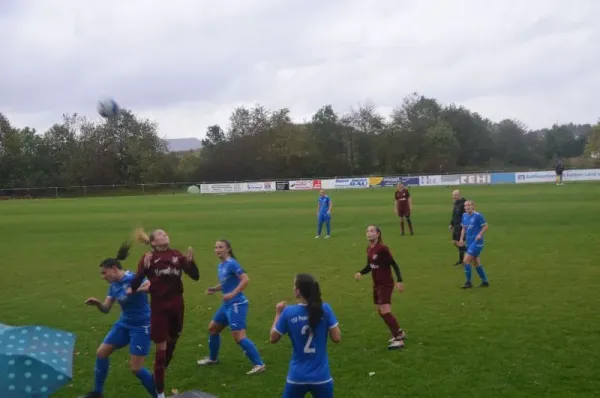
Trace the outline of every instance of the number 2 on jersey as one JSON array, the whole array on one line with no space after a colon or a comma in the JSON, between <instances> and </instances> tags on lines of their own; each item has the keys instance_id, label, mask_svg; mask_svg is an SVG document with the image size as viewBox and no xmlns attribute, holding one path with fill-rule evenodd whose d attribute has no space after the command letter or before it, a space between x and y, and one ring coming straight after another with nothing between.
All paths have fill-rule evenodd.
<instances>
[{"instance_id":1,"label":"number 2 on jersey","mask_svg":"<svg viewBox=\"0 0 600 398\"><path fill-rule=\"evenodd\" d=\"M304 347L304 353L308 354L312 354L316 353L316 348L310 346L312 342L313 338L313 334L311 331L309 334L309 329L310 329L309 325L304 325L301 330L301 334L305 336L308 332L308 338L306 343Z\"/></svg>"}]
</instances>

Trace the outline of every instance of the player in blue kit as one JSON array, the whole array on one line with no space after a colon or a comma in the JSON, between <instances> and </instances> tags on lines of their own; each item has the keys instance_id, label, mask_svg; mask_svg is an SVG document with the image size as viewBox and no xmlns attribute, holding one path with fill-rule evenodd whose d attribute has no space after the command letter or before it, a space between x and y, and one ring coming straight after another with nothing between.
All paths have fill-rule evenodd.
<instances>
[{"instance_id":1,"label":"player in blue kit","mask_svg":"<svg viewBox=\"0 0 600 398\"><path fill-rule=\"evenodd\" d=\"M484 241L483 234L488 230L488 225L482 214L475 211L475 202L468 200L464 204L465 212L462 217L462 228L459 245L466 247L466 253L463 263L466 277L466 281L462 288L467 289L472 287L471 276L471 265L473 264L482 281L479 287L489 287L489 282L480 259L480 255L484 247Z\"/></svg>"},{"instance_id":2,"label":"player in blue kit","mask_svg":"<svg viewBox=\"0 0 600 398\"><path fill-rule=\"evenodd\" d=\"M317 228L317 234L314 239L320 238L323 224L325 223L327 235L326 234L325 238L330 238L331 234L331 214L332 202L328 195L327 196L324 190L320 190L320 195L318 199L317 212L318 223Z\"/></svg>"},{"instance_id":3,"label":"player in blue kit","mask_svg":"<svg viewBox=\"0 0 600 398\"><path fill-rule=\"evenodd\" d=\"M328 398L333 397L333 380L330 372L327 349L328 336L335 344L341 340L341 332L336 318L330 306L322 302L319 284L311 274L298 274L295 279L294 289L298 304L287 306L285 302L278 303L276 307L276 314L270 334L270 343L277 343L284 334L288 334L292 344L293 350L283 395L284 398L301 398L310 393L315 398Z\"/></svg>"},{"instance_id":4,"label":"player in blue kit","mask_svg":"<svg viewBox=\"0 0 600 398\"><path fill-rule=\"evenodd\" d=\"M243 292L249 281L248 275L235 258L231 245L227 240L220 240L215 243L215 253L221 261L218 268L219 285L207 288L206 294L213 294L221 290L224 301L209 324L209 357L197 361L199 366L218 364L218 355L221 341L220 336L221 331L229 326L234 340L242 349L254 366L247 374L252 375L260 373L267 370L255 345L246 335L246 324L249 302Z\"/></svg>"},{"instance_id":5,"label":"player in blue kit","mask_svg":"<svg viewBox=\"0 0 600 398\"><path fill-rule=\"evenodd\" d=\"M151 397L156 397L156 390L153 376L143 365L145 357L149 354L151 343L149 331L150 325L150 308L147 294L150 284L146 279L136 294L128 294L130 284L136 274L123 270L121 262L128 257L130 247L129 243L124 243L119 249L116 258L106 258L100 265L101 277L110 284L107 296L103 302L93 297L86 300L85 304L96 307L103 313L108 313L116 301L121 307L121 315L97 350L96 357L94 390L83 397L88 398L103 398L104 384L108 374L109 364L109 357L114 351L129 345L131 354L130 363L131 370L138 378Z\"/></svg>"}]
</instances>

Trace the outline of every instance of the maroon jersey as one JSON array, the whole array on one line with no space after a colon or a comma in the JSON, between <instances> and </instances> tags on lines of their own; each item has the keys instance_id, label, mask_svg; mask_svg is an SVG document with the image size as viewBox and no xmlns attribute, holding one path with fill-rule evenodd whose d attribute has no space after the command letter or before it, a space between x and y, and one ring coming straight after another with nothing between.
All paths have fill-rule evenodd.
<instances>
[{"instance_id":1,"label":"maroon jersey","mask_svg":"<svg viewBox=\"0 0 600 398\"><path fill-rule=\"evenodd\" d=\"M144 256L140 259L135 279L131 283L132 291L136 291L145 276L151 283L149 291L151 298L151 306L154 307L163 303L177 302L183 293L182 273L185 272L193 279L198 281L199 277L198 268L194 262L189 262L185 256L177 250L169 249L162 251L153 251L148 269L144 265Z\"/></svg>"},{"instance_id":2,"label":"maroon jersey","mask_svg":"<svg viewBox=\"0 0 600 398\"><path fill-rule=\"evenodd\" d=\"M367 249L367 263L370 268L374 285L375 287L382 286L392 286L395 284L392 273L392 264L396 264L388 247L382 243L379 243L374 246L369 246Z\"/></svg>"},{"instance_id":3,"label":"maroon jersey","mask_svg":"<svg viewBox=\"0 0 600 398\"><path fill-rule=\"evenodd\" d=\"M397 191L395 193L395 199L397 202L397 208L400 210L408 210L409 208L409 201L410 195L409 191L405 188L401 189L403 190Z\"/></svg>"}]
</instances>

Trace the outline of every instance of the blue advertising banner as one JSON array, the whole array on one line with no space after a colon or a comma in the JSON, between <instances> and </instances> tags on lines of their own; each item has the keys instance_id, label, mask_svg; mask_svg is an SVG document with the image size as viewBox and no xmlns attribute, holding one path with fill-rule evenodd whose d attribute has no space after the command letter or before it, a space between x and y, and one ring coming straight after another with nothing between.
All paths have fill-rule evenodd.
<instances>
[{"instance_id":1,"label":"blue advertising banner","mask_svg":"<svg viewBox=\"0 0 600 398\"><path fill-rule=\"evenodd\" d=\"M491 184L515 184L516 182L515 173L492 173L491 176Z\"/></svg>"}]
</instances>

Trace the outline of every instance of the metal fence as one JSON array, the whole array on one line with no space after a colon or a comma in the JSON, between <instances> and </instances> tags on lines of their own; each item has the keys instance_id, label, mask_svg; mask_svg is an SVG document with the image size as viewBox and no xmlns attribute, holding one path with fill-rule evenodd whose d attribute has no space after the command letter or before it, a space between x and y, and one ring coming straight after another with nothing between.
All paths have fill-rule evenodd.
<instances>
[{"instance_id":1,"label":"metal fence","mask_svg":"<svg viewBox=\"0 0 600 398\"><path fill-rule=\"evenodd\" d=\"M54 187L0 188L0 200L13 199L58 198L99 197L106 196L129 196L185 193L190 185L199 185L206 182L165 182L163 183L133 184L91 185ZM245 180L237 181L217 181L220 183L238 183L272 181L301 180L302 178L282 178L279 179ZM337 176L317 177L303 178L310 179L352 178L361 177L371 177L382 176L382 174L368 176ZM470 170L461 172L465 173L486 173L514 171L516 170ZM395 176L406 177L413 177L430 174L424 173L416 173L414 174L394 174ZM517 171L542 171L538 169L530 169L526 170L521 168ZM455 174L452 172L446 172L445 174ZM209 183L216 183L216 181L212 181Z\"/></svg>"}]
</instances>

